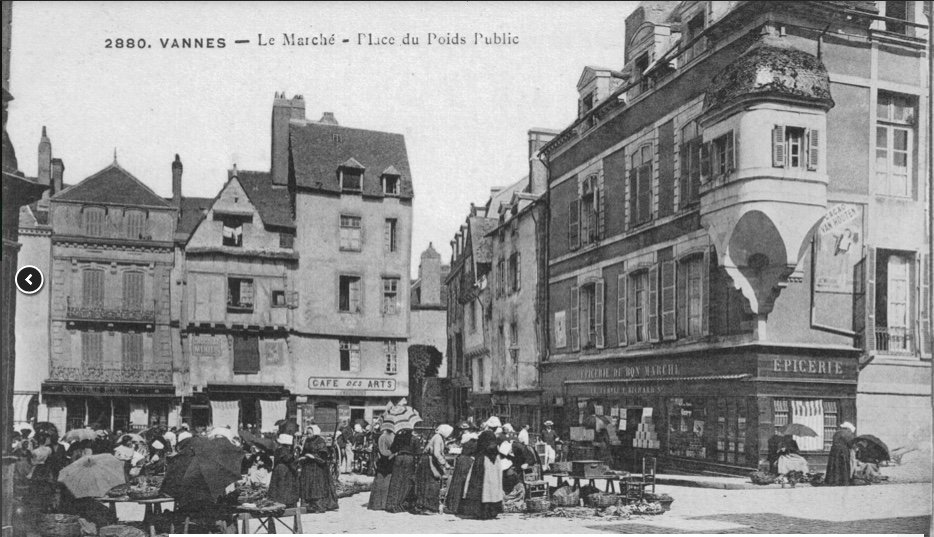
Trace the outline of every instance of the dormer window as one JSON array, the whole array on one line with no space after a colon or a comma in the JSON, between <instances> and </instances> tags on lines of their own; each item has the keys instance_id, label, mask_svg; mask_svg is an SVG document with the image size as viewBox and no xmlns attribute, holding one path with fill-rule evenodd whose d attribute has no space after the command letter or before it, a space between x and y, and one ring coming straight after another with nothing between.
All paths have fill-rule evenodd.
<instances>
[{"instance_id":1,"label":"dormer window","mask_svg":"<svg viewBox=\"0 0 934 537\"><path fill-rule=\"evenodd\" d=\"M342 191L349 191L358 192L362 191L362 184L363 170L348 168L342 168L340 172L341 188Z\"/></svg>"},{"instance_id":2,"label":"dormer window","mask_svg":"<svg viewBox=\"0 0 934 537\"><path fill-rule=\"evenodd\" d=\"M645 73L649 65L649 54L647 51L637 58L635 64L636 75L639 79L640 83L640 92L646 91L649 87L649 77Z\"/></svg>"},{"instance_id":3,"label":"dormer window","mask_svg":"<svg viewBox=\"0 0 934 537\"><path fill-rule=\"evenodd\" d=\"M386 196L398 196L400 193L400 177L397 175L384 174L382 177L383 191Z\"/></svg>"},{"instance_id":4,"label":"dormer window","mask_svg":"<svg viewBox=\"0 0 934 537\"><path fill-rule=\"evenodd\" d=\"M706 38L697 38L705 30L705 14L702 12L697 14L688 21L683 40L684 44L690 48L686 54L685 61L689 61L698 56L706 49Z\"/></svg>"},{"instance_id":5,"label":"dormer window","mask_svg":"<svg viewBox=\"0 0 934 537\"><path fill-rule=\"evenodd\" d=\"M581 99L581 107L580 114L582 115L586 113L591 110L594 106L595 97L595 93L596 92L592 91L587 94Z\"/></svg>"}]
</instances>

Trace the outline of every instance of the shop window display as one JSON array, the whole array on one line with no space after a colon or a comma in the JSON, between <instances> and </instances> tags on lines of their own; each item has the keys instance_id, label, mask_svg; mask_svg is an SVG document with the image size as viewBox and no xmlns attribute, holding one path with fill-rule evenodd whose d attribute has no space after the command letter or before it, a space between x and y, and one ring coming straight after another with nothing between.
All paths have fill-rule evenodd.
<instances>
[{"instance_id":1,"label":"shop window display","mask_svg":"<svg viewBox=\"0 0 934 537\"><path fill-rule=\"evenodd\" d=\"M707 404L706 399L694 398L671 398L668 407L669 411L668 448L670 454L676 456L705 459L709 456L707 448L709 434Z\"/></svg>"}]
</instances>

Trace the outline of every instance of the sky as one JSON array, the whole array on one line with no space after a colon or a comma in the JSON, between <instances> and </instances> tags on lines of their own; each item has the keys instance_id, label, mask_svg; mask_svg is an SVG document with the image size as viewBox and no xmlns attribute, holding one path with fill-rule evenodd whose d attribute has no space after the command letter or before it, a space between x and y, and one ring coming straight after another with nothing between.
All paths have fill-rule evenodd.
<instances>
[{"instance_id":1,"label":"sky","mask_svg":"<svg viewBox=\"0 0 934 537\"><path fill-rule=\"evenodd\" d=\"M527 131L531 128L563 129L576 118L577 81L586 64L619 69L623 66L624 22L636 2L578 3L385 3L69 2L13 2L10 114L7 127L23 173L35 176L41 127L47 126L54 156L65 161L65 183L74 184L112 163L115 149L119 163L162 196L171 196L171 163L178 152L184 165L183 195L213 197L226 180L228 168L269 170L271 106L275 92L304 95L307 119L318 120L325 111L333 112L341 125L404 134L414 183L412 271L416 272L420 253L432 242L444 260L450 259L450 242L472 203L484 204L492 187L511 184L528 174ZM224 38L225 48L201 49L163 48L163 39ZM282 46L283 34L334 41L333 45ZM512 44L475 44L476 35L499 36ZM145 40L148 48L117 48L117 39ZM419 45L402 44L405 35L419 38Z\"/></svg>"}]
</instances>

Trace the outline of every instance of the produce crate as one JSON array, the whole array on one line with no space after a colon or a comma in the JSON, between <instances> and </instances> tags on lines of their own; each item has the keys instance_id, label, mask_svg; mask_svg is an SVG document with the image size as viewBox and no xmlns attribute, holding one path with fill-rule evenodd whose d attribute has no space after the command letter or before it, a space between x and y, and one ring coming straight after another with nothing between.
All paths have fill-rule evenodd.
<instances>
[{"instance_id":1,"label":"produce crate","mask_svg":"<svg viewBox=\"0 0 934 537\"><path fill-rule=\"evenodd\" d=\"M572 461L572 467L571 474L575 476L588 477L597 477L605 474L605 465L600 460L579 460L575 461Z\"/></svg>"}]
</instances>

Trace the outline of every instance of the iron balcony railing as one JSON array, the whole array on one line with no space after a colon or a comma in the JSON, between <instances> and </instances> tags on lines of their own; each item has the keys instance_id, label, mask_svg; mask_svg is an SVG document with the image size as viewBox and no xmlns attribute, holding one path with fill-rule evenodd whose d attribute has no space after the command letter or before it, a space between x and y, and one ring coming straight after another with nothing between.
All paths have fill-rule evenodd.
<instances>
[{"instance_id":1,"label":"iron balcony railing","mask_svg":"<svg viewBox=\"0 0 934 537\"><path fill-rule=\"evenodd\" d=\"M912 345L913 339L912 329L904 327L875 327L875 346L876 350L895 354L910 354L914 351Z\"/></svg>"},{"instance_id":2,"label":"iron balcony railing","mask_svg":"<svg viewBox=\"0 0 934 537\"><path fill-rule=\"evenodd\" d=\"M52 366L50 373L50 380L55 381L89 382L100 383L164 384L173 384L173 373L171 368L162 368L138 366L128 366L111 368L107 367L88 366L78 367Z\"/></svg>"},{"instance_id":3,"label":"iron balcony railing","mask_svg":"<svg viewBox=\"0 0 934 537\"><path fill-rule=\"evenodd\" d=\"M72 319L129 322L155 322L155 301L146 301L134 303L122 300L83 301L74 297L67 297L67 318Z\"/></svg>"}]
</instances>

